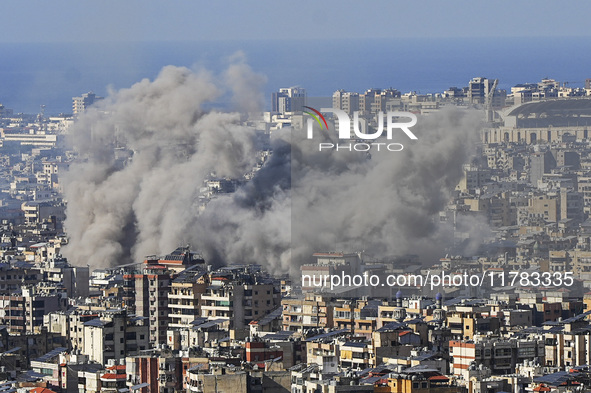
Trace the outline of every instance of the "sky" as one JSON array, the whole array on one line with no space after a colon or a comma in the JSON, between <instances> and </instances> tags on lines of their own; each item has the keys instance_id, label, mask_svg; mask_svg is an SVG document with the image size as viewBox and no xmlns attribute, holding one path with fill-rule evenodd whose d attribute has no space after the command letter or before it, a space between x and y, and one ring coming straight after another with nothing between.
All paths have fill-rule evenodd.
<instances>
[{"instance_id":1,"label":"sky","mask_svg":"<svg viewBox=\"0 0 591 393\"><path fill-rule=\"evenodd\" d=\"M4 0L0 14L0 42L111 42L166 41L305 39L437 37L500 37L589 36L588 22L591 11L591 2L578 1L560 2L545 0L508 1L440 0L408 1L361 1L357 0L293 1L263 0L259 1L125 0L76 1L72 0Z\"/></svg>"}]
</instances>

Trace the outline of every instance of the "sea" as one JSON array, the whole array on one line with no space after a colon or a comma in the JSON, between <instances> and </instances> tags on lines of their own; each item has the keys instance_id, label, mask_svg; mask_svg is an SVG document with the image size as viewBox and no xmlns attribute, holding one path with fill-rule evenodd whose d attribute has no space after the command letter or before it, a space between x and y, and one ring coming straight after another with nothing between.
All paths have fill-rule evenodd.
<instances>
[{"instance_id":1,"label":"sea","mask_svg":"<svg viewBox=\"0 0 591 393\"><path fill-rule=\"evenodd\" d=\"M72 97L91 91L104 97L110 91L128 87L145 78L154 79L165 65L184 66L195 69L205 68L220 77L237 53L241 53L254 71L267 77L263 92L269 110L271 93L282 87L299 86L305 88L309 97L330 97L336 89L361 92L371 88L395 88L402 92L437 93L452 87L466 87L471 77L499 78L499 88L509 89L517 83L533 83L547 77L555 79L573 87L583 87L585 79L591 78L591 40L587 37L455 38L422 38L335 40L276 40L271 37L267 40L247 41L146 42L104 43L0 43L0 103L18 113L38 114L44 104L46 116L72 112Z\"/></svg>"}]
</instances>

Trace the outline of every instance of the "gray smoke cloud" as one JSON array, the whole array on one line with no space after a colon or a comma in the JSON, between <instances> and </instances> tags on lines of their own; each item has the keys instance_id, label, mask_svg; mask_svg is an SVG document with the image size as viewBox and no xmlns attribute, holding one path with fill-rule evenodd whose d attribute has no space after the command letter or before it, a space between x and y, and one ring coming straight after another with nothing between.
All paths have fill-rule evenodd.
<instances>
[{"instance_id":1,"label":"gray smoke cloud","mask_svg":"<svg viewBox=\"0 0 591 393\"><path fill-rule=\"evenodd\" d=\"M298 273L300 265L309 261L312 253L318 251L366 251L376 256L418 253L428 258L440 255L450 242L449 233L436 223L438 212L444 208L462 175L462 166L474 151L480 125L479 115L473 112L450 109L420 118L413 130L419 139L413 142L401 134L402 152L371 152L371 158L366 153L342 151L318 151L318 141L337 136L329 133L309 141L304 130L286 129L273 132L270 141L273 153L252 179L234 193L218 195L201 210L198 199L199 189L211 175L240 179L255 166L259 137L253 128L242 126L240 113L224 113L205 109L227 92L231 91L233 104L240 111L254 113L261 109L263 77L254 73L239 55L220 77L179 67L166 67L154 81L144 80L127 89L112 93L98 106L81 117L72 131L72 142L82 158L71 169L66 179L65 194L68 204L66 229L71 239L64 253L74 263L102 267L142 260L146 255L167 253L181 244L189 244L203 253L207 261L215 265L233 263L260 263L273 273Z\"/></svg>"},{"instance_id":2,"label":"gray smoke cloud","mask_svg":"<svg viewBox=\"0 0 591 393\"><path fill-rule=\"evenodd\" d=\"M130 88L111 93L104 101L82 115L71 131L73 147L79 152L81 160L73 164L65 179L65 195L68 205L65 226L70 239L64 253L74 264L88 264L94 267L110 266L141 259L147 255L167 252L179 246L181 241L190 241L195 219L199 214L198 194L204 180L214 174L220 177L239 178L252 169L256 162L256 135L252 128L240 126L240 114L204 110L228 90L234 102L250 102L249 110L256 110L252 91L247 98L240 97L247 87L260 92L264 78L254 73L244 63L230 64L226 76L218 78L206 72L194 72L186 68L169 66L164 68L154 81L143 80Z\"/></svg>"},{"instance_id":3,"label":"gray smoke cloud","mask_svg":"<svg viewBox=\"0 0 591 393\"><path fill-rule=\"evenodd\" d=\"M272 272L289 272L297 277L300 265L311 262L311 253L321 251L366 251L373 256L382 257L411 253L420 255L424 262L435 262L453 243L453 227L438 224L438 214L450 200L452 192L462 176L462 166L474 152L481 124L480 115L473 111L449 109L421 118L414 130L419 139L415 141L401 139L405 147L402 152L391 152L384 149L367 154L353 151L318 151L318 143L327 139L337 144L336 135L329 134L310 140L305 139L305 130L277 131L273 136L273 156L251 183L237 193L213 201L202 216L198 228L210 255L221 261L263 262Z\"/></svg>"}]
</instances>

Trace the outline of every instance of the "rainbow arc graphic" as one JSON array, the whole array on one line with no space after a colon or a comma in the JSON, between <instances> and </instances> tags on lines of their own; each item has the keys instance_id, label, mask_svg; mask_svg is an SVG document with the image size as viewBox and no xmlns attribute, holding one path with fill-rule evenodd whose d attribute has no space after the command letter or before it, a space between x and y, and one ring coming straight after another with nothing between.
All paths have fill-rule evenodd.
<instances>
[{"instance_id":1,"label":"rainbow arc graphic","mask_svg":"<svg viewBox=\"0 0 591 393\"><path fill-rule=\"evenodd\" d=\"M327 130L328 130L328 126L326 120L322 114L317 110L311 107L305 106L303 107L313 112L306 111L302 111L305 113L309 115L315 119L322 129L324 128L322 122L323 122ZM320 119L323 119L321 123Z\"/></svg>"}]
</instances>

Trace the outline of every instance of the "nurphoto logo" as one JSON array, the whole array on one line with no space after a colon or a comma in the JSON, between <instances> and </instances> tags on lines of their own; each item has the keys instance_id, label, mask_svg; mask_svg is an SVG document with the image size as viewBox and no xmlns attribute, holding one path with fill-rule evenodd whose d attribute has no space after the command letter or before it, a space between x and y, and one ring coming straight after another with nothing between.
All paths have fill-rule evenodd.
<instances>
[{"instance_id":1,"label":"nurphoto logo","mask_svg":"<svg viewBox=\"0 0 591 393\"><path fill-rule=\"evenodd\" d=\"M305 106L307 110L303 112L310 116L307 120L307 139L313 139L314 133L314 120L319 125L321 130L329 128L326 119L322 113L332 113L337 116L338 124L338 139L343 140L349 140L354 139L358 142L352 143L336 143L327 142L319 143L319 151L326 150L341 150L366 152L373 149L377 150L400 151L404 148L402 144L397 142L389 142L392 140L396 130L401 130L406 136L412 140L418 140L417 136L409 129L417 124L417 116L413 113L400 111L378 112L377 130L372 133L365 133L360 130L359 111L354 112L352 121L346 112L342 110L333 108L323 108L319 111L311 107ZM386 134L385 136L388 142L363 142L363 140L374 141L383 136L385 127ZM386 128L384 125L384 117L386 117ZM406 118L411 119L408 121L400 121ZM355 137L352 138L351 131L352 129Z\"/></svg>"}]
</instances>

